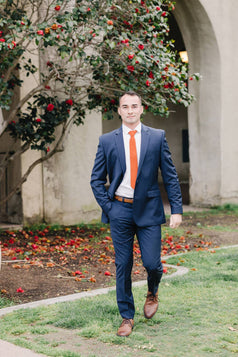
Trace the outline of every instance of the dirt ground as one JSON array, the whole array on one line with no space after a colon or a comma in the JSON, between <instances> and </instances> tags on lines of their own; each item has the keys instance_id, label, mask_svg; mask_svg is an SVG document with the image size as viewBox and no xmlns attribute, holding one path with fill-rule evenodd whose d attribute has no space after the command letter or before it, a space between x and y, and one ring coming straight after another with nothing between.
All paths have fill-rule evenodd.
<instances>
[{"instance_id":1,"label":"dirt ground","mask_svg":"<svg viewBox=\"0 0 238 357\"><path fill-rule=\"evenodd\" d=\"M115 285L115 274L114 253L109 226L94 226L66 227L60 230L50 227L35 231L0 231L0 241L2 252L2 263L0 273L0 292L2 296L12 299L16 303L23 303L38 300ZM219 246L238 244L238 217L234 214L226 214L192 213L184 216L182 228L183 234L179 236L163 233L162 250L162 256L174 254L195 249L214 249ZM139 246L135 239L134 248L134 264L132 276L133 281L146 279L146 274L142 265ZM167 268L164 268L164 274L168 273Z\"/></svg>"}]
</instances>

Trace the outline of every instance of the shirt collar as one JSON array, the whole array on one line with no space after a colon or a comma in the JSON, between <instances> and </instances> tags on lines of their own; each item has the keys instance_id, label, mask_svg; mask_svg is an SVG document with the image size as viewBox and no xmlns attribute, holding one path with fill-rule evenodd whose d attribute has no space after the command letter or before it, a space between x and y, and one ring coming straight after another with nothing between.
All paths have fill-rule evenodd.
<instances>
[{"instance_id":1,"label":"shirt collar","mask_svg":"<svg viewBox=\"0 0 238 357\"><path fill-rule=\"evenodd\" d=\"M128 128L125 124L122 124L122 129L124 134L128 134L132 129ZM139 134L141 131L141 121L136 127L134 130L136 130Z\"/></svg>"}]
</instances>

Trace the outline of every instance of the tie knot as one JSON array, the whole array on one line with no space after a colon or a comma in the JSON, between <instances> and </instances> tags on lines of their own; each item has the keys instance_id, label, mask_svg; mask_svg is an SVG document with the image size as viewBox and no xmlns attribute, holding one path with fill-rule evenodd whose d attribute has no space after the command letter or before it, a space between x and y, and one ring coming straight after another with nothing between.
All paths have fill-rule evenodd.
<instances>
[{"instance_id":1,"label":"tie knot","mask_svg":"<svg viewBox=\"0 0 238 357\"><path fill-rule=\"evenodd\" d=\"M136 134L137 130L132 130L134 131L129 131L129 135L132 137Z\"/></svg>"}]
</instances>

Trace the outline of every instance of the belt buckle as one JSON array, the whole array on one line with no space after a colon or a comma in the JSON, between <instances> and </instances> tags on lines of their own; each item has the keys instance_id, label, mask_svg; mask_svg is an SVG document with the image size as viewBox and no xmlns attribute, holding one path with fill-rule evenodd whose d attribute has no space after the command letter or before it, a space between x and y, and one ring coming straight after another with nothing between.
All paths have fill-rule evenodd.
<instances>
[{"instance_id":1,"label":"belt buckle","mask_svg":"<svg viewBox=\"0 0 238 357\"><path fill-rule=\"evenodd\" d=\"M115 199L119 201L120 202L124 203L128 203L132 204L133 203L133 199L132 198L128 198L116 195L115 194Z\"/></svg>"}]
</instances>

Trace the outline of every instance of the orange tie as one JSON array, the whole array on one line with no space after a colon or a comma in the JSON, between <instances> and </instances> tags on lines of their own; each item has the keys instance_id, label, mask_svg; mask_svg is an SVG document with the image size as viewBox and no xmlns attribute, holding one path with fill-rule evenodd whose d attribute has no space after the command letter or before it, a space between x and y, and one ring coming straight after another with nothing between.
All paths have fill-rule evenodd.
<instances>
[{"instance_id":1,"label":"orange tie","mask_svg":"<svg viewBox=\"0 0 238 357\"><path fill-rule=\"evenodd\" d=\"M135 188L135 184L137 175L138 165L137 158L137 154L135 138L134 136L137 131L135 130L129 132L130 136L131 136L129 144L130 150L130 160L131 178L131 186L134 190Z\"/></svg>"}]
</instances>

